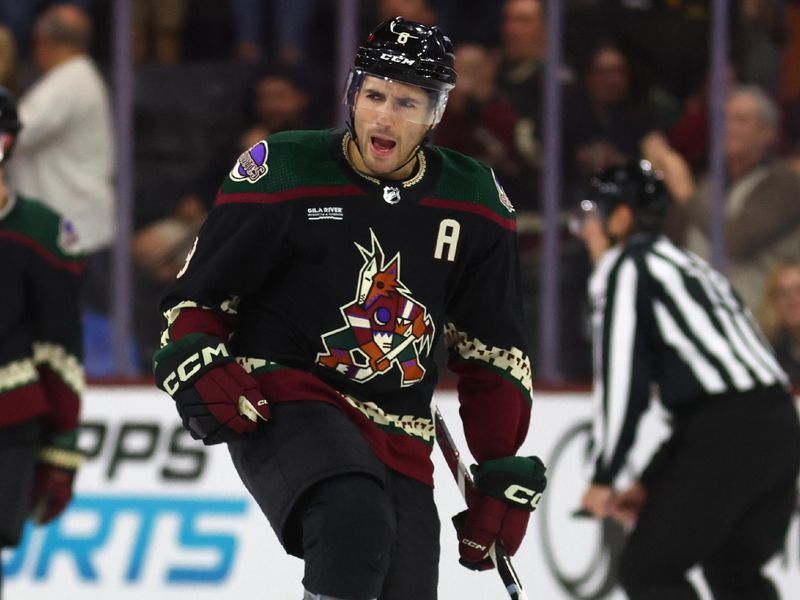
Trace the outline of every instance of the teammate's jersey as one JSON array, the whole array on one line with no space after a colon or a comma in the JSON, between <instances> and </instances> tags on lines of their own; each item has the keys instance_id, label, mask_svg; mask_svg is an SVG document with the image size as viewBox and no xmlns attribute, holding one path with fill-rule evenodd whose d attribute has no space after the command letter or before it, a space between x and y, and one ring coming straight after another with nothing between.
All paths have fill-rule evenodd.
<instances>
[{"instance_id":1,"label":"teammate's jersey","mask_svg":"<svg viewBox=\"0 0 800 600\"><path fill-rule=\"evenodd\" d=\"M169 325L162 343L169 343L181 309L200 306L220 316L232 334L229 348L246 370L257 378L268 401L319 400L335 404L357 424L381 460L394 469L425 482L432 483L430 453L435 433L429 406L437 378L432 349L442 334L450 351L449 367L460 376L459 393L469 447L478 461L514 454L526 435L530 413L531 371L521 327L522 313L514 210L489 168L465 156L430 145L420 152L418 173L405 182L381 181L359 175L350 165L343 150L349 136L343 131L303 131L278 134L244 152L223 184L215 204L182 271L161 302ZM181 331L194 328L183 321Z\"/></svg>"},{"instance_id":2,"label":"teammate's jersey","mask_svg":"<svg viewBox=\"0 0 800 600\"><path fill-rule=\"evenodd\" d=\"M648 406L652 384L657 384L660 400L668 410L679 411L692 404L735 393L786 385L787 379L748 310L736 294L727 279L694 254L679 249L663 236L641 233L633 236L625 245L608 251L598 263L589 281L595 365L594 393L596 416L594 421L595 483L611 484L623 465L633 442L638 421Z\"/></svg>"},{"instance_id":3,"label":"teammate's jersey","mask_svg":"<svg viewBox=\"0 0 800 600\"><path fill-rule=\"evenodd\" d=\"M79 298L80 280L84 260L69 250L75 246L75 235L71 225L43 204L16 195L0 212L0 279L3 283L3 292L0 296L0 427L20 422L35 417L42 417L49 431L58 432L77 427L80 397L84 386Z\"/></svg>"}]
</instances>

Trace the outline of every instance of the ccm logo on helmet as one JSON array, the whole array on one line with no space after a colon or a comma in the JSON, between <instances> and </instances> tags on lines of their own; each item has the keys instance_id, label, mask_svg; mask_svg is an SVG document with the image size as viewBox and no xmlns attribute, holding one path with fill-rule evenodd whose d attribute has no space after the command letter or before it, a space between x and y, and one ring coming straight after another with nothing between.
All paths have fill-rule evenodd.
<instances>
[{"instance_id":1,"label":"ccm logo on helmet","mask_svg":"<svg viewBox=\"0 0 800 600\"><path fill-rule=\"evenodd\" d=\"M530 504L533 509L536 508L542 496L542 492L537 492L516 484L512 484L505 490L504 495L510 501L520 504Z\"/></svg>"},{"instance_id":2,"label":"ccm logo on helmet","mask_svg":"<svg viewBox=\"0 0 800 600\"><path fill-rule=\"evenodd\" d=\"M211 364L216 356L228 357L229 353L223 342L215 347L211 346L205 347L200 351L193 354L188 357L178 366L176 370L169 374L164 381L163 385L165 390L171 395L178 391L181 382L187 382L202 367Z\"/></svg>"},{"instance_id":3,"label":"ccm logo on helmet","mask_svg":"<svg viewBox=\"0 0 800 600\"><path fill-rule=\"evenodd\" d=\"M400 63L404 65L412 65L417 61L401 56L387 53L383 53L379 56L382 60L386 60L391 62Z\"/></svg>"}]
</instances>

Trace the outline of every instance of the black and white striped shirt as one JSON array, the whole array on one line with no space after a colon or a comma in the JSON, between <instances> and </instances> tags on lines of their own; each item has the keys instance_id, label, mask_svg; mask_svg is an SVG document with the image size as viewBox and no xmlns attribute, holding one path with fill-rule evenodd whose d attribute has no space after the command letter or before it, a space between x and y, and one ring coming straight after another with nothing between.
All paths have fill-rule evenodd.
<instances>
[{"instance_id":1,"label":"black and white striped shirt","mask_svg":"<svg viewBox=\"0 0 800 600\"><path fill-rule=\"evenodd\" d=\"M663 236L636 234L622 247L616 247L606 253L597 264L589 283L595 372L594 391L595 410L594 431L595 483L611 484L623 465L633 442L637 425L649 402L652 384L657 385L661 401L668 410L710 396L787 384L787 379L750 313L737 296L727 279L695 255L679 249Z\"/></svg>"}]
</instances>

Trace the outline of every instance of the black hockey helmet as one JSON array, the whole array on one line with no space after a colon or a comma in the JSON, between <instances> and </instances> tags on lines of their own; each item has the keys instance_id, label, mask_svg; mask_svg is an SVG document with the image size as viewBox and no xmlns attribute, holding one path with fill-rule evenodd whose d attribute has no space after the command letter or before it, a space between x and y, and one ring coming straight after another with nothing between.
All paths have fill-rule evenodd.
<instances>
[{"instance_id":1,"label":"black hockey helmet","mask_svg":"<svg viewBox=\"0 0 800 600\"><path fill-rule=\"evenodd\" d=\"M454 67L454 53L452 41L436 26L427 26L398 16L379 25L370 33L366 41L357 50L354 67L371 74L442 91L450 91L455 85L457 76Z\"/></svg>"},{"instance_id":2,"label":"black hockey helmet","mask_svg":"<svg viewBox=\"0 0 800 600\"><path fill-rule=\"evenodd\" d=\"M0 166L10 158L18 134L21 128L21 124L18 115L16 98L12 92L4 87L0 86L0 133L3 137L3 141L0 145Z\"/></svg>"},{"instance_id":3,"label":"black hockey helmet","mask_svg":"<svg viewBox=\"0 0 800 600\"><path fill-rule=\"evenodd\" d=\"M671 201L670 196L659 173L655 171L648 160L631 161L624 165L609 168L590 178L584 197L579 206L579 212L598 211L605 219L619 204L627 204L632 210L635 222L634 227L636 231L657 231L661 230L666 213Z\"/></svg>"},{"instance_id":4,"label":"black hockey helmet","mask_svg":"<svg viewBox=\"0 0 800 600\"><path fill-rule=\"evenodd\" d=\"M353 108L358 91L367 75L418 86L426 92L431 101L432 127L439 122L446 106L449 91L456 85L453 43L438 27L424 25L398 16L384 22L377 26L358 49L345 89L343 102Z\"/></svg>"}]
</instances>

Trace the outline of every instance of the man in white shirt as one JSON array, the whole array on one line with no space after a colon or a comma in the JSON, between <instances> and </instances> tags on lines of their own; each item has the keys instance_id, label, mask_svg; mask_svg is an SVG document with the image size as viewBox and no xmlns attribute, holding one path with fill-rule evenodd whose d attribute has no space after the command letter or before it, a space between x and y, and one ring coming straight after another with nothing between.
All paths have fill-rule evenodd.
<instances>
[{"instance_id":1,"label":"man in white shirt","mask_svg":"<svg viewBox=\"0 0 800 600\"><path fill-rule=\"evenodd\" d=\"M82 252L93 254L109 246L115 230L115 203L112 185L114 150L109 94L100 75L87 53L91 27L89 16L75 5L56 5L43 12L35 22L33 46L34 58L43 75L22 97L19 107L20 118L24 126L18 140L12 177L16 187L22 194L41 199L73 222Z\"/></svg>"}]
</instances>

